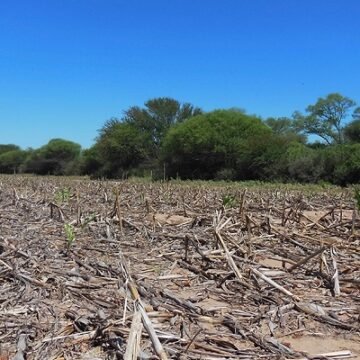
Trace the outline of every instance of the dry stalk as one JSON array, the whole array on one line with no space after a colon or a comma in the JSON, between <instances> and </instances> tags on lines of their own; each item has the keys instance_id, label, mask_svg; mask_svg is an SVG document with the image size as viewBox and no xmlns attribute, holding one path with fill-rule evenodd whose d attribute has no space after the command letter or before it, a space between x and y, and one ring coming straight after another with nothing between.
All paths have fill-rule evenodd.
<instances>
[{"instance_id":1,"label":"dry stalk","mask_svg":"<svg viewBox=\"0 0 360 360\"><path fill-rule=\"evenodd\" d=\"M353 195L325 192L309 193L290 190L240 189L238 208L228 207L219 211L220 200L224 194L237 193L237 185L229 184L225 187L203 184L143 183L78 180L62 178L0 176L0 359L12 360L23 345L17 343L24 331L31 341L31 352L28 347L22 354L30 360L84 358L107 358L115 356L130 359L138 357L200 359L240 358L244 359L301 357L306 355L290 353L286 346L286 335L309 336L303 329L316 333L322 332L331 342L335 334L345 334L356 348L359 329L357 300L359 296L359 217L354 215ZM96 213L96 219L79 231L76 250L63 257L63 239L58 236L63 231L63 223L84 225L83 213ZM76 189L76 198L57 206L48 202L54 197L54 189ZM359 355L343 351L318 355L333 359ZM193 219L193 223L168 221L171 216L179 217L181 213ZM123 225L122 242L116 241L115 235ZM150 350L149 354L140 352L139 340L143 347ZM130 329L129 312L135 313ZM128 259L132 262L132 279L129 272ZM213 235L218 246L214 251L214 242L208 239ZM316 263L319 259L322 267L320 272ZM204 331L197 336L198 325ZM268 327L273 336L266 336ZM282 260L288 264L280 269ZM250 281L260 284L256 289ZM338 254L329 250L335 246ZM302 266L310 271L298 271Z\"/></svg>"},{"instance_id":2,"label":"dry stalk","mask_svg":"<svg viewBox=\"0 0 360 360\"><path fill-rule=\"evenodd\" d=\"M116 211L119 223L120 233L123 234L123 230L122 217L120 203L120 193L118 187L116 187L115 193L116 197L115 202Z\"/></svg>"},{"instance_id":3,"label":"dry stalk","mask_svg":"<svg viewBox=\"0 0 360 360\"><path fill-rule=\"evenodd\" d=\"M300 301L300 298L289 291L271 279L266 276L256 269L255 268L251 268L251 271L256 275L266 282L270 285L274 287L284 294L292 298L293 300Z\"/></svg>"},{"instance_id":4,"label":"dry stalk","mask_svg":"<svg viewBox=\"0 0 360 360\"><path fill-rule=\"evenodd\" d=\"M334 292L335 296L340 296L341 292L340 293L339 275L337 266L336 255L336 251L334 247L331 247L330 252L332 260L334 272L332 279L334 283Z\"/></svg>"},{"instance_id":5,"label":"dry stalk","mask_svg":"<svg viewBox=\"0 0 360 360\"><path fill-rule=\"evenodd\" d=\"M328 247L329 246L324 246L322 247L303 259L298 262L290 267L288 270L290 272L291 272L297 268L305 264L311 259L324 252Z\"/></svg>"},{"instance_id":6,"label":"dry stalk","mask_svg":"<svg viewBox=\"0 0 360 360\"><path fill-rule=\"evenodd\" d=\"M242 218L244 214L244 211L246 199L247 189L245 189L242 193L241 195L239 209L239 217Z\"/></svg>"},{"instance_id":7,"label":"dry stalk","mask_svg":"<svg viewBox=\"0 0 360 360\"><path fill-rule=\"evenodd\" d=\"M134 313L132 322L129 335L128 338L126 350L124 356L124 360L137 360L140 353L140 343L142 330L141 317L141 313L137 311L134 312Z\"/></svg>"},{"instance_id":8,"label":"dry stalk","mask_svg":"<svg viewBox=\"0 0 360 360\"><path fill-rule=\"evenodd\" d=\"M121 262L121 266L123 270L124 275L127 281L127 285L135 305L136 310L140 313L142 318L143 324L148 333L153 345L155 351L161 360L167 360L168 358L166 353L156 333L151 321L148 316L146 312L145 307L141 300L140 296L137 290L135 283L132 279L124 258L121 252L120 256Z\"/></svg>"}]
</instances>

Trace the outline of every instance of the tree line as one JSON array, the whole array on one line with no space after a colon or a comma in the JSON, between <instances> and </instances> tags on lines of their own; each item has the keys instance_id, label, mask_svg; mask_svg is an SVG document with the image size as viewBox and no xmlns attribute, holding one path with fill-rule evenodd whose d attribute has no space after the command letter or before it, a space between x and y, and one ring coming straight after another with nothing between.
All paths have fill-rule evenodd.
<instances>
[{"instance_id":1,"label":"tree line","mask_svg":"<svg viewBox=\"0 0 360 360\"><path fill-rule=\"evenodd\" d=\"M342 185L360 182L360 107L356 107L355 101L338 93L332 93L308 106L303 113L296 110L292 117L267 118L263 119L239 109L223 109L206 112L189 103L183 103L167 97L151 99L142 106L133 106L123 112L122 117L109 119L98 132L94 145L87 149L82 149L79 144L63 139L53 139L40 148L23 150L19 146L11 144L0 144L0 173L32 173L42 175L89 175L94 178L124 178L130 176L150 176L154 179L164 178L234 180L257 180L291 182L319 182L324 181Z\"/></svg>"}]
</instances>

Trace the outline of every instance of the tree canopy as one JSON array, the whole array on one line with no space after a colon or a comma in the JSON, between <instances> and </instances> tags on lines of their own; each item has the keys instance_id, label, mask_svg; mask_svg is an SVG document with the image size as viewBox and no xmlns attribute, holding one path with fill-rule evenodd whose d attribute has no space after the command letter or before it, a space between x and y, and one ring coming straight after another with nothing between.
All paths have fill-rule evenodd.
<instances>
[{"instance_id":1,"label":"tree canopy","mask_svg":"<svg viewBox=\"0 0 360 360\"><path fill-rule=\"evenodd\" d=\"M360 118L351 122L345 126L344 131L345 140L352 143L360 143Z\"/></svg>"},{"instance_id":2,"label":"tree canopy","mask_svg":"<svg viewBox=\"0 0 360 360\"><path fill-rule=\"evenodd\" d=\"M286 117L281 117L277 118L271 117L265 120L264 123L271 128L274 134L279 136L284 137L290 140L298 141L304 143L306 142L307 138L305 134L302 134L298 127L296 125L293 119Z\"/></svg>"},{"instance_id":3,"label":"tree canopy","mask_svg":"<svg viewBox=\"0 0 360 360\"><path fill-rule=\"evenodd\" d=\"M201 109L188 103L181 104L180 102L174 99L166 97L161 97L148 100L145 104L143 108L136 106L131 107L124 112L123 122L124 122L133 126L140 131L145 133L150 136L154 146L154 150L157 151L163 138L170 127L191 117L202 113Z\"/></svg>"},{"instance_id":4,"label":"tree canopy","mask_svg":"<svg viewBox=\"0 0 360 360\"><path fill-rule=\"evenodd\" d=\"M308 106L305 115L297 112L291 117L273 117L264 119L248 114L239 107L203 113L201 109L189 103L181 103L173 98L163 97L150 99L142 106L133 106L124 111L121 117L108 119L101 128L93 146L82 151L79 144L63 139L52 139L47 144L36 149L22 150L19 146L12 144L0 144L0 173L25 172L39 174L65 175L78 174L89 175L96 178L124 178L130 176L149 176L153 179L166 178L236 180L256 179L261 180L311 182L327 181L342 185L360 182L360 107L356 107L355 101L338 93L332 93ZM320 137L314 141L313 135Z\"/></svg>"},{"instance_id":5,"label":"tree canopy","mask_svg":"<svg viewBox=\"0 0 360 360\"><path fill-rule=\"evenodd\" d=\"M170 176L178 175L187 178L211 178L225 169L233 169L236 177L246 178L251 177L251 158L266 137L271 135L271 130L258 118L249 116L241 112L230 110L219 110L193 117L170 129L164 140L163 151L163 159L168 164Z\"/></svg>"},{"instance_id":6,"label":"tree canopy","mask_svg":"<svg viewBox=\"0 0 360 360\"><path fill-rule=\"evenodd\" d=\"M104 127L100 131L94 149L97 153L97 161L99 165L98 171L104 176L108 176L112 177L117 176L121 176L125 170L125 172L137 166L142 162L150 158L152 151L152 143L150 134L142 131L130 123L124 123L116 119L111 119L105 123ZM95 161L93 154L89 153L92 157Z\"/></svg>"},{"instance_id":7,"label":"tree canopy","mask_svg":"<svg viewBox=\"0 0 360 360\"><path fill-rule=\"evenodd\" d=\"M71 168L78 159L79 159L81 151L81 146L74 142L57 138L51 140L45 145L36 150L30 152L25 164L25 171L41 174L64 175L72 172Z\"/></svg>"},{"instance_id":8,"label":"tree canopy","mask_svg":"<svg viewBox=\"0 0 360 360\"><path fill-rule=\"evenodd\" d=\"M0 154L7 153L5 152L20 150L20 147L16 145L12 144L0 144Z\"/></svg>"},{"instance_id":9,"label":"tree canopy","mask_svg":"<svg viewBox=\"0 0 360 360\"><path fill-rule=\"evenodd\" d=\"M357 104L353 100L338 93L332 93L323 98L319 98L314 105L309 105L306 109L307 115L304 115L299 112L294 112L294 117L297 128L305 134L311 135L316 135L323 139L328 144L340 144L344 143L344 120L348 117L350 110Z\"/></svg>"},{"instance_id":10,"label":"tree canopy","mask_svg":"<svg viewBox=\"0 0 360 360\"><path fill-rule=\"evenodd\" d=\"M4 152L0 153L0 173L17 173L26 158L27 155L26 151L21 150L18 146L17 149Z\"/></svg>"}]
</instances>

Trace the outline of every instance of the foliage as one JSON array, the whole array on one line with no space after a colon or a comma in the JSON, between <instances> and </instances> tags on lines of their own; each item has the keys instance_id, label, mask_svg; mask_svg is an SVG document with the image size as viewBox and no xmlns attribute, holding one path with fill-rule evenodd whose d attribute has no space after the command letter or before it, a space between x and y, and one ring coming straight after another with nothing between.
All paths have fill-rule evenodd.
<instances>
[{"instance_id":1,"label":"foliage","mask_svg":"<svg viewBox=\"0 0 360 360\"><path fill-rule=\"evenodd\" d=\"M223 168L219 170L218 170L215 175L214 178L216 180L221 180L230 181L235 180L236 176L236 172L235 169L229 168Z\"/></svg>"},{"instance_id":2,"label":"foliage","mask_svg":"<svg viewBox=\"0 0 360 360\"><path fill-rule=\"evenodd\" d=\"M354 121L359 120L360 120L360 107L357 107L354 111L352 115Z\"/></svg>"},{"instance_id":3,"label":"foliage","mask_svg":"<svg viewBox=\"0 0 360 360\"><path fill-rule=\"evenodd\" d=\"M27 152L19 149L7 151L0 154L0 173L16 173L18 172L20 167L23 163L25 160L27 156Z\"/></svg>"},{"instance_id":4,"label":"foliage","mask_svg":"<svg viewBox=\"0 0 360 360\"><path fill-rule=\"evenodd\" d=\"M101 175L101 170L102 164L99 152L96 144L90 148L82 151L80 160L79 169L80 174L85 175L90 175L94 177L100 177Z\"/></svg>"},{"instance_id":5,"label":"foliage","mask_svg":"<svg viewBox=\"0 0 360 360\"><path fill-rule=\"evenodd\" d=\"M351 184L359 183L360 179L360 144L353 144L349 145L340 145L327 148L323 150L325 161L325 172L324 179L336 184L344 186L344 185Z\"/></svg>"},{"instance_id":6,"label":"foliage","mask_svg":"<svg viewBox=\"0 0 360 360\"><path fill-rule=\"evenodd\" d=\"M198 115L202 113L201 109L194 106L188 103L181 104L180 102L174 99L166 97L161 97L148 100L145 104L144 108L134 106L125 111L123 121L128 124L132 125L140 131L147 134L151 139L155 152L156 152L170 127L185 120L186 119Z\"/></svg>"},{"instance_id":7,"label":"foliage","mask_svg":"<svg viewBox=\"0 0 360 360\"><path fill-rule=\"evenodd\" d=\"M138 175L148 173L154 170L155 175L157 172L157 160L159 152L159 148L164 136L170 127L177 123L181 122L195 114L201 113L201 110L188 103L181 104L176 100L169 98L155 98L146 102L144 108L134 106L125 111L122 120L114 118L108 120L100 130L96 143L92 148L85 152L81 165L81 169L82 173L90 173L96 176L115 177L127 177L132 174Z\"/></svg>"},{"instance_id":8,"label":"foliage","mask_svg":"<svg viewBox=\"0 0 360 360\"><path fill-rule=\"evenodd\" d=\"M359 187L355 187L354 190L354 198L356 206L358 211L360 211L360 189Z\"/></svg>"},{"instance_id":9,"label":"foliage","mask_svg":"<svg viewBox=\"0 0 360 360\"><path fill-rule=\"evenodd\" d=\"M294 117L297 128L305 134L311 134L316 135L323 139L328 144L341 144L344 142L343 123L349 112L356 104L353 100L338 93L333 93L324 98L319 98L314 105L309 105L306 109L308 115L304 115L299 112L295 112L293 116Z\"/></svg>"},{"instance_id":10,"label":"foliage","mask_svg":"<svg viewBox=\"0 0 360 360\"><path fill-rule=\"evenodd\" d=\"M74 142L62 139L52 139L47 144L36 150L32 151L25 164L25 172L30 172L42 175L48 174L55 175L67 175L69 167L71 167L75 161L79 159L81 150L81 146Z\"/></svg>"},{"instance_id":11,"label":"foliage","mask_svg":"<svg viewBox=\"0 0 360 360\"><path fill-rule=\"evenodd\" d=\"M79 156L81 148L80 145L70 141L62 139L53 139L48 142L49 143L40 149L40 150L45 158L54 158L65 161L73 160L75 157Z\"/></svg>"},{"instance_id":12,"label":"foliage","mask_svg":"<svg viewBox=\"0 0 360 360\"><path fill-rule=\"evenodd\" d=\"M67 248L70 249L70 248L73 244L74 243L76 238L75 231L73 225L69 224L64 224L64 228L66 239Z\"/></svg>"},{"instance_id":13,"label":"foliage","mask_svg":"<svg viewBox=\"0 0 360 360\"><path fill-rule=\"evenodd\" d=\"M324 167L320 152L302 144L297 143L293 143L287 150L285 155L287 166L287 173L288 179L293 181L300 182L315 183L319 181L322 177L324 173Z\"/></svg>"},{"instance_id":14,"label":"foliage","mask_svg":"<svg viewBox=\"0 0 360 360\"><path fill-rule=\"evenodd\" d=\"M344 132L345 140L348 142L356 143L360 143L360 118L358 119L353 121L346 125L345 129L344 127Z\"/></svg>"},{"instance_id":15,"label":"foliage","mask_svg":"<svg viewBox=\"0 0 360 360\"><path fill-rule=\"evenodd\" d=\"M91 215L87 216L81 226L82 229L86 227L89 223L95 220L96 220L97 216L96 214L89 214Z\"/></svg>"},{"instance_id":16,"label":"foliage","mask_svg":"<svg viewBox=\"0 0 360 360\"><path fill-rule=\"evenodd\" d=\"M191 118L171 128L165 138L162 149L163 159L168 164L168 174L175 178L177 174L183 178L194 178L211 179L221 169L234 169L237 179L241 178L245 179L253 177L254 170L252 164L254 156L266 138L271 136L271 130L262 123L260 119L235 110L218 110Z\"/></svg>"},{"instance_id":17,"label":"foliage","mask_svg":"<svg viewBox=\"0 0 360 360\"><path fill-rule=\"evenodd\" d=\"M222 198L222 204L224 207L225 208L231 208L235 206L236 206L236 197L233 195L224 195Z\"/></svg>"},{"instance_id":18,"label":"foliage","mask_svg":"<svg viewBox=\"0 0 360 360\"><path fill-rule=\"evenodd\" d=\"M55 194L55 202L60 203L68 202L70 198L70 189L66 187L63 188L58 190Z\"/></svg>"},{"instance_id":19,"label":"foliage","mask_svg":"<svg viewBox=\"0 0 360 360\"><path fill-rule=\"evenodd\" d=\"M306 142L306 136L300 133L298 128L295 123L294 120L287 117L277 117L279 118L270 117L265 120L264 123L271 128L274 134L278 136L286 138L289 141L296 141L304 143Z\"/></svg>"},{"instance_id":20,"label":"foliage","mask_svg":"<svg viewBox=\"0 0 360 360\"><path fill-rule=\"evenodd\" d=\"M137 166L151 156L151 140L148 134L142 132L134 126L128 123L123 123L116 119L111 119L105 123L104 127L100 131L100 135L95 146L88 154L88 166L92 165L95 167L101 164L99 172L102 176L111 177L120 177L125 172Z\"/></svg>"},{"instance_id":21,"label":"foliage","mask_svg":"<svg viewBox=\"0 0 360 360\"><path fill-rule=\"evenodd\" d=\"M0 144L0 172L5 173L27 172L37 174L67 175L82 174L97 178L104 177L112 178L147 177L152 180L173 178L235 181L239 180L278 181L309 183L332 183L342 185L360 183L360 106L352 112L352 121L344 125L356 103L352 100L336 93L320 99L315 104L307 107L307 114L295 113L292 119L284 117L270 118L263 121L258 117L247 115L244 110L233 108L229 110L218 110L206 113L188 103L182 104L176 100L167 97L151 99L145 103L143 107L134 106L125 111L121 119L113 118L107 121L101 129L95 143L91 148L81 151L80 145L64 139L52 139L45 145L37 149L22 150L15 144ZM68 201L69 195L68 189L61 189L55 196L58 202ZM306 135L317 135L323 140L306 143Z\"/></svg>"},{"instance_id":22,"label":"foliage","mask_svg":"<svg viewBox=\"0 0 360 360\"><path fill-rule=\"evenodd\" d=\"M0 155L7 152L11 151L15 151L20 150L20 147L16 145L12 144L0 144Z\"/></svg>"},{"instance_id":23,"label":"foliage","mask_svg":"<svg viewBox=\"0 0 360 360\"><path fill-rule=\"evenodd\" d=\"M300 144L289 137L281 135L271 134L271 136L263 137L256 147L257 152L253 152L253 158L251 166L253 170L253 179L268 180L272 180L276 181L287 180L287 160L286 155L289 148L294 144Z\"/></svg>"}]
</instances>

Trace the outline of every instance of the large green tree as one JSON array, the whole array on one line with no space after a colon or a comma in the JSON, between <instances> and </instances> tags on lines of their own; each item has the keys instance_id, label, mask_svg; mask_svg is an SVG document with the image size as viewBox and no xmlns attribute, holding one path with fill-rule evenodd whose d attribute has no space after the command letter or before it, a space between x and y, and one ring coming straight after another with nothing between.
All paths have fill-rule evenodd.
<instances>
[{"instance_id":1,"label":"large green tree","mask_svg":"<svg viewBox=\"0 0 360 360\"><path fill-rule=\"evenodd\" d=\"M144 103L144 107L133 106L124 112L123 122L131 125L150 136L152 140L154 151L157 152L163 139L170 127L185 120L186 119L198 115L202 113L201 109L192 105L189 103L184 103L182 104L177 100L167 97L160 97L158 98L151 99Z\"/></svg>"},{"instance_id":2,"label":"large green tree","mask_svg":"<svg viewBox=\"0 0 360 360\"><path fill-rule=\"evenodd\" d=\"M344 143L344 123L352 108L357 104L353 100L338 93L332 93L323 98L319 98L314 105L309 105L306 109L306 115L304 115L299 112L294 112L294 119L299 130L308 135L316 135L323 139L328 144L340 144Z\"/></svg>"},{"instance_id":3,"label":"large green tree","mask_svg":"<svg viewBox=\"0 0 360 360\"><path fill-rule=\"evenodd\" d=\"M299 182L317 182L321 179L324 174L324 167L322 153L321 154L322 148L313 148L300 143L292 143L288 148L284 154L283 159L283 163L286 164L286 170L284 179L287 180Z\"/></svg>"},{"instance_id":4,"label":"large green tree","mask_svg":"<svg viewBox=\"0 0 360 360\"><path fill-rule=\"evenodd\" d=\"M101 177L101 169L103 165L100 156L97 146L97 144L95 144L88 149L84 149L81 154L80 160L79 167L80 174L85 175L89 175L96 178Z\"/></svg>"},{"instance_id":5,"label":"large green tree","mask_svg":"<svg viewBox=\"0 0 360 360\"><path fill-rule=\"evenodd\" d=\"M246 115L242 112L230 110L219 110L193 117L171 128L164 139L162 150L164 160L167 166L168 175L173 177L178 175L183 178L198 178L207 179L216 178L220 174L228 174L235 179L242 179L253 178L258 170L254 161L261 153L261 149L271 135L271 130L258 118Z\"/></svg>"},{"instance_id":6,"label":"large green tree","mask_svg":"<svg viewBox=\"0 0 360 360\"><path fill-rule=\"evenodd\" d=\"M20 147L14 144L0 144L0 154L6 153L7 152L16 150L20 150Z\"/></svg>"},{"instance_id":7,"label":"large green tree","mask_svg":"<svg viewBox=\"0 0 360 360\"><path fill-rule=\"evenodd\" d=\"M188 118L201 113L200 109L188 103L181 104L180 102L174 99L166 97L161 97L148 100L143 107L133 106L126 110L121 119L113 118L105 122L104 126L99 131L99 135L94 146L90 149L84 152L81 164L82 172L95 174L96 176L117 177L121 177L140 168L145 169L152 169L157 168L160 148L164 137L169 129L176 124L181 122Z\"/></svg>"},{"instance_id":8,"label":"large green tree","mask_svg":"<svg viewBox=\"0 0 360 360\"><path fill-rule=\"evenodd\" d=\"M323 178L328 181L342 186L350 184L359 184L360 180L360 143L356 144L350 144L338 145L322 149L325 165L325 170Z\"/></svg>"},{"instance_id":9,"label":"large green tree","mask_svg":"<svg viewBox=\"0 0 360 360\"><path fill-rule=\"evenodd\" d=\"M271 128L274 134L280 137L285 138L289 140L305 143L307 138L306 138L305 134L301 134L293 119L286 117L270 117L265 120L264 123Z\"/></svg>"},{"instance_id":10,"label":"large green tree","mask_svg":"<svg viewBox=\"0 0 360 360\"><path fill-rule=\"evenodd\" d=\"M81 146L74 142L57 138L51 140L45 145L31 152L31 153L25 164L25 171L40 174L63 175L73 173L75 164L79 159L81 151Z\"/></svg>"},{"instance_id":11,"label":"large green tree","mask_svg":"<svg viewBox=\"0 0 360 360\"><path fill-rule=\"evenodd\" d=\"M17 147L17 149L8 151L1 153L0 154L0 173L15 173L19 172L19 169L26 159L27 153L26 151L22 150Z\"/></svg>"},{"instance_id":12,"label":"large green tree","mask_svg":"<svg viewBox=\"0 0 360 360\"><path fill-rule=\"evenodd\" d=\"M360 143L360 116L359 119L353 121L346 125L344 129L344 133L345 139L347 142L356 143Z\"/></svg>"},{"instance_id":13,"label":"large green tree","mask_svg":"<svg viewBox=\"0 0 360 360\"><path fill-rule=\"evenodd\" d=\"M359 120L360 120L360 107L357 107L354 111L352 115L354 121Z\"/></svg>"},{"instance_id":14,"label":"large green tree","mask_svg":"<svg viewBox=\"0 0 360 360\"><path fill-rule=\"evenodd\" d=\"M91 151L84 153L87 157L87 161L88 166L98 166L97 172L102 175L108 177L119 177L130 170L138 166L143 162L151 158L152 154L152 142L151 135L147 132L143 132L133 125L129 123L124 123L117 119L109 119L104 125L102 129L100 129L96 144Z\"/></svg>"}]
</instances>

